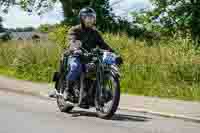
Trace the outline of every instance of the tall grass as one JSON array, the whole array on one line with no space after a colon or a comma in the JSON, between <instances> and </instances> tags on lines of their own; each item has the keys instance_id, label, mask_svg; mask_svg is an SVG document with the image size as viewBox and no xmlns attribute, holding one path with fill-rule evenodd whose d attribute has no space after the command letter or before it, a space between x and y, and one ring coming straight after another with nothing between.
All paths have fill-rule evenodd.
<instances>
[{"instance_id":1,"label":"tall grass","mask_svg":"<svg viewBox=\"0 0 200 133\"><path fill-rule=\"evenodd\" d=\"M124 64L121 68L122 77L121 78L121 88L124 93L135 94L150 96L154 96L174 98L189 100L200 100L200 82L199 84L200 76L200 55L198 51L192 45L189 40L174 39L162 40L155 46L148 47L145 42L129 38L125 35L120 35L104 34L104 37L107 43L109 43L117 52L121 54L124 60ZM57 69L60 58L62 51L63 43L62 45L58 40L59 44L58 46L57 43L47 42L34 43L30 42L11 42L3 44L0 44L0 67L7 68L14 70L14 76L25 79L29 80L40 81L44 81L51 82L53 72Z\"/></svg>"},{"instance_id":2,"label":"tall grass","mask_svg":"<svg viewBox=\"0 0 200 133\"><path fill-rule=\"evenodd\" d=\"M194 48L190 40L175 39L161 40L156 46L148 47L145 42L140 41L128 38L124 35L113 36L113 35L108 34L104 36L109 44L110 44L122 55L125 62L121 69L122 75L122 82L121 80L122 91L126 93L137 94L149 96L155 96L175 98L189 100L200 100L200 85L199 81L200 77L200 56L199 51Z\"/></svg>"},{"instance_id":3,"label":"tall grass","mask_svg":"<svg viewBox=\"0 0 200 133\"><path fill-rule=\"evenodd\" d=\"M4 68L4 69L7 68L15 70L15 76L22 79L38 81L46 81L50 82L51 81L53 72L55 71L58 66L61 50L58 46L50 42L44 42L36 43L30 42L26 41L28 42L12 42L4 44L0 44L0 66Z\"/></svg>"}]
</instances>

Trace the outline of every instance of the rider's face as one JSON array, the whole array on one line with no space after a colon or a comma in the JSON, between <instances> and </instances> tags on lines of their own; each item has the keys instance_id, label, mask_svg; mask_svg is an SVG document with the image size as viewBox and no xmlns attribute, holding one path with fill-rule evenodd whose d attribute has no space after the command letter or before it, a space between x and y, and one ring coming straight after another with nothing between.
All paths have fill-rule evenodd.
<instances>
[{"instance_id":1,"label":"rider's face","mask_svg":"<svg viewBox=\"0 0 200 133\"><path fill-rule=\"evenodd\" d=\"M92 15L88 15L86 16L82 16L82 20L83 20L85 26L88 27L93 27L96 23L96 16Z\"/></svg>"}]
</instances>

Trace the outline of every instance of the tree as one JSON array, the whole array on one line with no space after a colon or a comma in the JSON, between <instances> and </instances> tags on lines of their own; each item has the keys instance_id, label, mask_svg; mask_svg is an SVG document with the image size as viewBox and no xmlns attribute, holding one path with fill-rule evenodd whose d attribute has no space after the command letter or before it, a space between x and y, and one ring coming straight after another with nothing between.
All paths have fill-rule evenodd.
<instances>
[{"instance_id":1,"label":"tree","mask_svg":"<svg viewBox=\"0 0 200 133\"><path fill-rule=\"evenodd\" d=\"M93 7L97 12L98 25L100 29L104 30L104 29L108 30L114 21L113 17L114 17L112 13L111 15L111 9L109 5L109 0L58 0L61 2L63 10L63 15L65 19L65 21L64 22L68 24L73 25L78 23L78 21L77 17L80 9L87 6ZM0 5L3 5L0 7L8 7L16 4L21 6L21 8L29 12L36 11L40 14L47 10L52 8L54 4L57 0L37 0L37 3L36 0L20 0L17 4L17 0L0 0Z\"/></svg>"},{"instance_id":2,"label":"tree","mask_svg":"<svg viewBox=\"0 0 200 133\"><path fill-rule=\"evenodd\" d=\"M63 7L65 20L64 22L68 24L73 25L77 24L79 22L77 18L79 12L81 8L83 8L87 6L94 8L97 13L97 26L102 32L109 31L113 31L115 28L116 22L114 18L115 18L114 14L111 13L112 10L109 4L109 0L72 0L60 0L61 4L62 2Z\"/></svg>"},{"instance_id":3,"label":"tree","mask_svg":"<svg viewBox=\"0 0 200 133\"><path fill-rule=\"evenodd\" d=\"M16 32L23 32L25 31L21 28L16 28Z\"/></svg>"},{"instance_id":4,"label":"tree","mask_svg":"<svg viewBox=\"0 0 200 133\"><path fill-rule=\"evenodd\" d=\"M193 40L194 44L198 44L200 40L200 9L200 1L198 0L155 0L151 0L155 7L153 11L154 19L158 19L159 18L162 25L163 25L171 30L175 29L177 32L177 30L181 31L186 34L189 32Z\"/></svg>"},{"instance_id":5,"label":"tree","mask_svg":"<svg viewBox=\"0 0 200 133\"><path fill-rule=\"evenodd\" d=\"M31 32L35 30L33 27L26 27L22 30L25 32Z\"/></svg>"},{"instance_id":6,"label":"tree","mask_svg":"<svg viewBox=\"0 0 200 133\"><path fill-rule=\"evenodd\" d=\"M74 25L78 24L79 20L77 17L79 12L81 8L88 6L89 6L95 9L97 13L97 28L101 30L103 32L114 32L114 33L123 31L131 35L130 33L132 33L131 25L128 21L116 16L112 13L112 9L109 3L109 0L0 0L0 9L2 4L4 7L8 7L14 5L20 5L22 9L26 11L32 13L30 12L36 11L39 15L46 11L47 11L52 8L55 2L58 1L62 4L63 11L63 15L65 19L62 23L69 25ZM17 1L21 1L19 2L17 4ZM117 3L120 1L116 2Z\"/></svg>"},{"instance_id":7,"label":"tree","mask_svg":"<svg viewBox=\"0 0 200 133\"><path fill-rule=\"evenodd\" d=\"M2 23L3 20L1 16L0 17L0 33L3 32L4 29Z\"/></svg>"},{"instance_id":8,"label":"tree","mask_svg":"<svg viewBox=\"0 0 200 133\"><path fill-rule=\"evenodd\" d=\"M2 24L3 20L1 16L0 17L0 41L8 41L10 38L11 40L9 32L7 31L8 30L4 28Z\"/></svg>"}]
</instances>

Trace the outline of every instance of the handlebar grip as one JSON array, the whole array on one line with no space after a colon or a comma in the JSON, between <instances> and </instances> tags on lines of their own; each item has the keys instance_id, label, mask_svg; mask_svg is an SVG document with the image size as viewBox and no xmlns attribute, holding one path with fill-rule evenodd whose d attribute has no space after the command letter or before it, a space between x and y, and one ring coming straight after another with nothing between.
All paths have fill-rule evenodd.
<instances>
[{"instance_id":1,"label":"handlebar grip","mask_svg":"<svg viewBox=\"0 0 200 133\"><path fill-rule=\"evenodd\" d=\"M92 56L94 55L91 53L86 53L85 56L89 56L87 57Z\"/></svg>"}]
</instances>

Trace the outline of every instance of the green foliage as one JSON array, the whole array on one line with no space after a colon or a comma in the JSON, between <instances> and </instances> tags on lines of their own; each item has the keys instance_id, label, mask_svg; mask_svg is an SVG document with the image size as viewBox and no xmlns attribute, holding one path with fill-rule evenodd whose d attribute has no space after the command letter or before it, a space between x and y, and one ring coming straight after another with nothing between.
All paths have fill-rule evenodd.
<instances>
[{"instance_id":1,"label":"green foliage","mask_svg":"<svg viewBox=\"0 0 200 133\"><path fill-rule=\"evenodd\" d=\"M2 21L3 23L3 19L0 15L0 43L4 41L8 41L10 39L10 35L8 31L6 31L6 30L3 26Z\"/></svg>"},{"instance_id":2,"label":"green foliage","mask_svg":"<svg viewBox=\"0 0 200 133\"><path fill-rule=\"evenodd\" d=\"M198 0L187 0L189 1L183 0L170 0L166 1L160 0L152 0L154 7L155 7L153 11L150 12L152 13L151 15L153 19L157 19L158 18L160 19L159 23L161 23L164 27L166 29L170 32L180 31L184 34L190 33L191 36L196 45L197 44L200 42L198 42L200 37L199 31L200 29L200 1Z\"/></svg>"},{"instance_id":3,"label":"green foliage","mask_svg":"<svg viewBox=\"0 0 200 133\"><path fill-rule=\"evenodd\" d=\"M118 18L113 14L111 12L112 10L109 4L109 0L85 0L81 1L77 0L73 0L72 3L68 1L62 0L60 0L63 6L65 20L64 23L68 25L75 25L79 23L79 19L78 17L80 9L90 6L91 7L97 12L97 28L101 30L103 32L116 32L122 29L120 29L120 28L127 30L125 28L121 28L127 26L125 25L127 24L123 24L123 22L128 22L124 20L122 21L123 20ZM116 20L117 18L120 22L118 23ZM121 24L121 27L120 26Z\"/></svg>"},{"instance_id":4,"label":"green foliage","mask_svg":"<svg viewBox=\"0 0 200 133\"><path fill-rule=\"evenodd\" d=\"M63 0L59 0L59 2L61 2L63 10L63 14L65 19L63 23L69 25L75 25L79 23L78 15L81 8L87 7L91 7L95 9L97 13L97 28L103 32L115 32L113 33L120 32L125 32L129 35L133 35L134 29L131 28L131 23L128 22L128 21L116 16L112 13L112 9L109 4L109 0ZM18 1L14 0L10 0L4 1L5 0L0 0L0 5L6 4L8 7L14 4L17 4L21 6L21 8L30 13L34 12L35 11L40 15L46 11L48 11L53 8L54 4L55 4L56 0L40 0L36 2L35 0L22 0ZM47 26L43 26L41 30L44 32L48 31L46 30Z\"/></svg>"},{"instance_id":5,"label":"green foliage","mask_svg":"<svg viewBox=\"0 0 200 133\"><path fill-rule=\"evenodd\" d=\"M13 62L17 53L17 46L15 45L10 45L9 48L6 44L5 46L5 43L1 43L0 46L0 66L6 66L10 67L12 66L12 62Z\"/></svg>"},{"instance_id":6,"label":"green foliage","mask_svg":"<svg viewBox=\"0 0 200 133\"><path fill-rule=\"evenodd\" d=\"M24 42L26 43L18 42L19 43L13 42L8 43L10 44L4 44L0 45L0 67L5 69L5 68L9 70L14 70L12 74L18 78L28 80L41 81L45 81L50 82L52 79L53 72L55 72L58 66L58 65L60 58L61 51L59 47L49 42L41 42L36 44L38 45L31 43L33 42Z\"/></svg>"},{"instance_id":7,"label":"green foliage","mask_svg":"<svg viewBox=\"0 0 200 133\"><path fill-rule=\"evenodd\" d=\"M54 28L54 26L47 24L42 24L44 25L40 25L38 29L37 28L38 31L43 33L47 33L51 32Z\"/></svg>"},{"instance_id":8,"label":"green foliage","mask_svg":"<svg viewBox=\"0 0 200 133\"><path fill-rule=\"evenodd\" d=\"M63 25L57 25L54 30L51 30L53 31L49 33L49 37L51 41L52 40L53 41L63 49L67 47L68 47L68 39L67 37L68 31L70 28L69 26L65 25L61 26Z\"/></svg>"},{"instance_id":9,"label":"green foliage","mask_svg":"<svg viewBox=\"0 0 200 133\"><path fill-rule=\"evenodd\" d=\"M103 36L108 44L109 44L114 48L117 53L121 54L124 60L124 64L121 68L121 84L122 92L132 94L136 94L150 96L155 96L175 98L189 100L200 100L200 86L199 82L200 76L200 61L199 50L195 48L189 40L185 39L174 39L160 40L157 45L153 45L150 47L146 46L145 42L128 37L126 34L120 33L117 35L106 33ZM55 42L41 42L36 44L29 42L15 42L5 43L0 45L0 73L6 74L5 70L9 70L9 75L13 75L19 78L28 80L39 81L44 81L51 82L53 72L57 70L60 56L67 44L65 41L67 36L68 26L61 26L57 25L54 30L50 34L51 39Z\"/></svg>"},{"instance_id":10,"label":"green foliage","mask_svg":"<svg viewBox=\"0 0 200 133\"><path fill-rule=\"evenodd\" d=\"M123 92L127 93L143 95L150 96L155 96L175 98L190 100L200 100L200 95L195 93L200 92L199 83L199 66L199 57L193 47L189 40L176 40L160 41L159 46L146 47L144 43L140 41L128 38L126 35L122 35L114 36L110 34L105 34L104 37L109 44L119 53L122 54L125 63L121 69L122 77L121 86ZM191 69L192 65L194 67Z\"/></svg>"},{"instance_id":11,"label":"green foliage","mask_svg":"<svg viewBox=\"0 0 200 133\"><path fill-rule=\"evenodd\" d=\"M94 3L92 3L91 7L94 8L97 13L97 26L102 32L109 31L114 31L114 30L116 23L114 19L114 15L110 13L112 12L111 11L112 9L110 8L109 1L110 0L94 0Z\"/></svg>"},{"instance_id":12,"label":"green foliage","mask_svg":"<svg viewBox=\"0 0 200 133\"><path fill-rule=\"evenodd\" d=\"M2 20L3 22L3 20L1 16L0 17L0 34L3 30Z\"/></svg>"},{"instance_id":13,"label":"green foliage","mask_svg":"<svg viewBox=\"0 0 200 133\"><path fill-rule=\"evenodd\" d=\"M5 75L11 77L15 76L15 69L5 68L0 66L0 75Z\"/></svg>"},{"instance_id":14,"label":"green foliage","mask_svg":"<svg viewBox=\"0 0 200 133\"><path fill-rule=\"evenodd\" d=\"M41 32L44 33L48 33L49 31L49 26L47 25L42 25L37 29Z\"/></svg>"}]
</instances>

